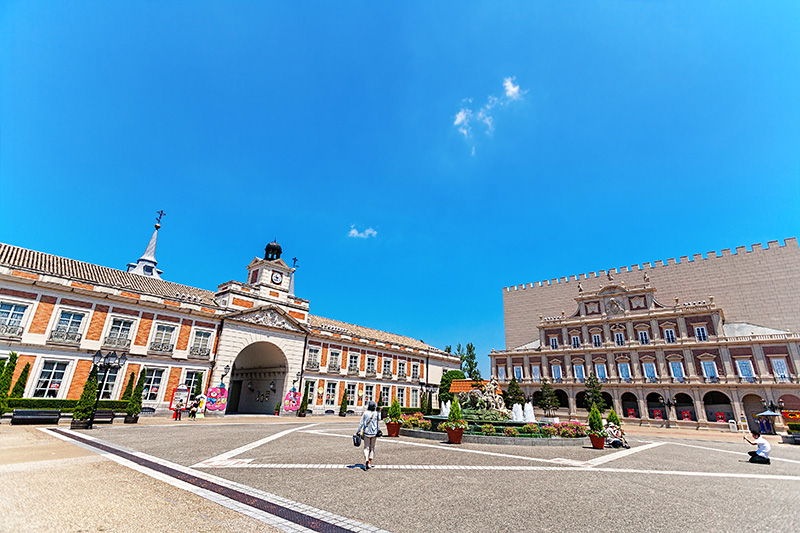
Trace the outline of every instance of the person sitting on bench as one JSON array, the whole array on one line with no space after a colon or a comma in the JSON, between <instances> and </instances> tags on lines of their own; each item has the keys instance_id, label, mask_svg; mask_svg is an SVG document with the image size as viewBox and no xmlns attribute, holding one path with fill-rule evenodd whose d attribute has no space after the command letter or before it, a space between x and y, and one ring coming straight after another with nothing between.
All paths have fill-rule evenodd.
<instances>
[{"instance_id":1,"label":"person sitting on bench","mask_svg":"<svg viewBox=\"0 0 800 533\"><path fill-rule=\"evenodd\" d=\"M761 464L770 464L769 454L771 450L771 446L765 438L761 435L760 431L756 429L752 429L751 431L754 441L750 441L745 434L743 437L749 444L758 446L757 450L748 452L750 456L749 462Z\"/></svg>"}]
</instances>

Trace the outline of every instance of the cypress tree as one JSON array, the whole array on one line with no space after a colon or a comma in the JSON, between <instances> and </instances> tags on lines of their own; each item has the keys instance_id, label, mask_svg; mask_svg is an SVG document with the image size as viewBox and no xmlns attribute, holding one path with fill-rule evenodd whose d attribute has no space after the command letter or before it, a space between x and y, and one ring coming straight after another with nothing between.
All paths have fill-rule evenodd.
<instances>
[{"instance_id":1,"label":"cypress tree","mask_svg":"<svg viewBox=\"0 0 800 533\"><path fill-rule=\"evenodd\" d=\"M305 385L304 394L301 401L300 406L298 410L298 414L301 413L306 413L308 406L309 386L310 382L306 381Z\"/></svg>"},{"instance_id":2,"label":"cypress tree","mask_svg":"<svg viewBox=\"0 0 800 533\"><path fill-rule=\"evenodd\" d=\"M428 407L427 406L427 394L423 392L421 395L420 410L421 414L427 414Z\"/></svg>"},{"instance_id":3,"label":"cypress tree","mask_svg":"<svg viewBox=\"0 0 800 533\"><path fill-rule=\"evenodd\" d=\"M607 417L607 422L610 424L614 424L620 427L621 427L621 422L618 416L615 412L613 408L612 408L609 413Z\"/></svg>"},{"instance_id":4,"label":"cypress tree","mask_svg":"<svg viewBox=\"0 0 800 533\"><path fill-rule=\"evenodd\" d=\"M541 395L538 404L539 407L544 410L546 416L552 416L552 413L560 407L560 403L552 386L546 378L542 378Z\"/></svg>"},{"instance_id":5,"label":"cypress tree","mask_svg":"<svg viewBox=\"0 0 800 533\"><path fill-rule=\"evenodd\" d=\"M130 396L126 410L126 414L129 416L137 416L140 414L142 406L142 398L146 374L146 369L143 368L140 372L139 378L131 396Z\"/></svg>"},{"instance_id":6,"label":"cypress tree","mask_svg":"<svg viewBox=\"0 0 800 533\"><path fill-rule=\"evenodd\" d=\"M11 383L17 360L17 354L14 352L10 352L8 360L4 366L2 374L0 374L0 415L1 415L8 411L8 393L11 386Z\"/></svg>"},{"instance_id":7,"label":"cypress tree","mask_svg":"<svg viewBox=\"0 0 800 533\"><path fill-rule=\"evenodd\" d=\"M348 396L346 390L342 393L342 397L340 409L340 415L346 415L347 411L348 403Z\"/></svg>"},{"instance_id":8,"label":"cypress tree","mask_svg":"<svg viewBox=\"0 0 800 533\"><path fill-rule=\"evenodd\" d=\"M525 401L525 397L515 377L514 376L509 384L508 389L503 395L506 406L509 409L513 408L514 404L524 405Z\"/></svg>"},{"instance_id":9,"label":"cypress tree","mask_svg":"<svg viewBox=\"0 0 800 533\"><path fill-rule=\"evenodd\" d=\"M123 401L129 400L132 394L136 379L134 372L131 372L129 379L122 395L120 399Z\"/></svg>"},{"instance_id":10,"label":"cypress tree","mask_svg":"<svg viewBox=\"0 0 800 533\"><path fill-rule=\"evenodd\" d=\"M30 363L26 363L26 364L22 371L9 396L11 398L23 398L25 388L31 367Z\"/></svg>"},{"instance_id":11,"label":"cypress tree","mask_svg":"<svg viewBox=\"0 0 800 533\"><path fill-rule=\"evenodd\" d=\"M462 411L459 403L457 399L454 399L452 402L451 408L448 420L453 422L457 422L462 420Z\"/></svg>"},{"instance_id":12,"label":"cypress tree","mask_svg":"<svg viewBox=\"0 0 800 533\"><path fill-rule=\"evenodd\" d=\"M193 393L193 397L197 398L195 397L202 395L202 390L203 372L199 373L198 378L195 384L194 392Z\"/></svg>"},{"instance_id":13,"label":"cypress tree","mask_svg":"<svg viewBox=\"0 0 800 533\"><path fill-rule=\"evenodd\" d=\"M602 418L599 410L596 404L592 404L588 420L589 427L591 433L597 435L601 435L603 430Z\"/></svg>"},{"instance_id":14,"label":"cypress tree","mask_svg":"<svg viewBox=\"0 0 800 533\"><path fill-rule=\"evenodd\" d=\"M587 410L591 410L589 406L595 405L601 414L606 410L607 406L601 392L602 385L594 373L591 373L589 377L586 379L585 386L586 400Z\"/></svg>"},{"instance_id":15,"label":"cypress tree","mask_svg":"<svg viewBox=\"0 0 800 533\"><path fill-rule=\"evenodd\" d=\"M98 369L94 364L85 384L81 395L73 412L73 420L86 420L90 418L96 401L98 385Z\"/></svg>"}]
</instances>

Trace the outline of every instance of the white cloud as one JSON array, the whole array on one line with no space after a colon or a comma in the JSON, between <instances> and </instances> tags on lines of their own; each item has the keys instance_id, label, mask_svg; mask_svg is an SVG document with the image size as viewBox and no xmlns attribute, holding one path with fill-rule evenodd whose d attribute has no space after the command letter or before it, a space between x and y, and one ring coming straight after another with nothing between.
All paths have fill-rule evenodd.
<instances>
[{"instance_id":1,"label":"white cloud","mask_svg":"<svg viewBox=\"0 0 800 533\"><path fill-rule=\"evenodd\" d=\"M347 237L367 239L368 237L373 237L377 236L377 231L370 227L363 231L364 232L360 232L352 225Z\"/></svg>"},{"instance_id":2,"label":"white cloud","mask_svg":"<svg viewBox=\"0 0 800 533\"><path fill-rule=\"evenodd\" d=\"M465 141L469 142L472 138L472 130L473 122L477 123L486 135L490 135L494 132L495 124L493 115L489 112L498 106L504 106L513 101L522 99L522 97L527 91L521 90L519 85L514 85L515 77L506 77L503 81L504 95L500 96L493 95L489 95L486 104L474 112L471 106L473 99L469 98L462 100L462 106L454 118L453 126L456 127L457 131L464 136ZM471 154L475 156L475 145L473 144L471 148Z\"/></svg>"}]
</instances>

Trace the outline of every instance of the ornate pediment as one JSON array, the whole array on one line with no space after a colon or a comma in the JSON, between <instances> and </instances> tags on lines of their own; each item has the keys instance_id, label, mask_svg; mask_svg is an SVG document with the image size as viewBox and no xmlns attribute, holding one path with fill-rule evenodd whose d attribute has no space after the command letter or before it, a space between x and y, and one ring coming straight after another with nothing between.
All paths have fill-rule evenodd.
<instances>
[{"instance_id":1,"label":"ornate pediment","mask_svg":"<svg viewBox=\"0 0 800 533\"><path fill-rule=\"evenodd\" d=\"M241 313L231 317L231 319L258 325L300 333L306 333L306 330L296 321L286 315L283 311L276 307L268 307L252 311Z\"/></svg>"}]
</instances>

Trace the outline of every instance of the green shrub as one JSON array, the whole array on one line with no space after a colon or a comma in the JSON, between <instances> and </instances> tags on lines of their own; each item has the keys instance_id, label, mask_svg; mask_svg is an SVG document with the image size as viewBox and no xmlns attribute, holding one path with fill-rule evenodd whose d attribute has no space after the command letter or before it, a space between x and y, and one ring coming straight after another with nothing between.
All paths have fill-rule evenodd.
<instances>
[{"instance_id":1,"label":"green shrub","mask_svg":"<svg viewBox=\"0 0 800 533\"><path fill-rule=\"evenodd\" d=\"M0 415L1 415L8 411L8 395L18 355L14 352L10 352L9 357L3 369L2 374L0 374Z\"/></svg>"},{"instance_id":2,"label":"green shrub","mask_svg":"<svg viewBox=\"0 0 800 533\"><path fill-rule=\"evenodd\" d=\"M789 432L794 433L800 433L800 423L788 423L787 426Z\"/></svg>"},{"instance_id":3,"label":"green shrub","mask_svg":"<svg viewBox=\"0 0 800 533\"><path fill-rule=\"evenodd\" d=\"M192 398L193 399L198 396L202 395L203 391L202 383L203 381L203 377L204 377L202 372L200 372L197 379L193 393Z\"/></svg>"},{"instance_id":4,"label":"green shrub","mask_svg":"<svg viewBox=\"0 0 800 533\"><path fill-rule=\"evenodd\" d=\"M58 409L65 413L70 413L74 411L79 400L55 399L25 398L9 398L8 403L9 409ZM109 409L118 412L124 412L128 402L117 400L101 400L98 405L98 409Z\"/></svg>"},{"instance_id":5,"label":"green shrub","mask_svg":"<svg viewBox=\"0 0 800 533\"><path fill-rule=\"evenodd\" d=\"M539 427L537 424L533 423L528 423L523 426L520 430L521 433L526 434L534 434L539 433Z\"/></svg>"},{"instance_id":6,"label":"green shrub","mask_svg":"<svg viewBox=\"0 0 800 533\"><path fill-rule=\"evenodd\" d=\"M304 393L300 406L298 410L298 414L301 413L306 413L308 408L308 404L309 388L310 382L306 381Z\"/></svg>"},{"instance_id":7,"label":"green shrub","mask_svg":"<svg viewBox=\"0 0 800 533\"><path fill-rule=\"evenodd\" d=\"M133 392L134 387L136 379L135 377L135 373L132 371L124 391L120 399L125 401L129 400Z\"/></svg>"},{"instance_id":8,"label":"green shrub","mask_svg":"<svg viewBox=\"0 0 800 533\"><path fill-rule=\"evenodd\" d=\"M348 396L346 390L345 390L342 395L341 403L340 408L339 414L344 415L346 415L348 406Z\"/></svg>"},{"instance_id":9,"label":"green shrub","mask_svg":"<svg viewBox=\"0 0 800 533\"><path fill-rule=\"evenodd\" d=\"M146 375L146 369L142 368L140 372L139 378L127 404L126 409L126 415L134 417L140 414L142 407L142 398Z\"/></svg>"},{"instance_id":10,"label":"green shrub","mask_svg":"<svg viewBox=\"0 0 800 533\"><path fill-rule=\"evenodd\" d=\"M525 396L520 386L515 377L512 378L507 390L503 393L503 397L507 409L512 409L515 404L525 405Z\"/></svg>"},{"instance_id":11,"label":"green shrub","mask_svg":"<svg viewBox=\"0 0 800 533\"><path fill-rule=\"evenodd\" d=\"M90 418L97 398L98 380L98 373L97 366L93 365L85 384L77 405L73 412L73 420L86 420Z\"/></svg>"},{"instance_id":12,"label":"green shrub","mask_svg":"<svg viewBox=\"0 0 800 533\"><path fill-rule=\"evenodd\" d=\"M22 371L9 396L11 398L22 398L24 395L24 391L31 367L30 363L26 363L26 364Z\"/></svg>"},{"instance_id":13,"label":"green shrub","mask_svg":"<svg viewBox=\"0 0 800 533\"><path fill-rule=\"evenodd\" d=\"M432 425L431 421L427 420L420 420L419 424L419 428L425 430L430 430L432 426Z\"/></svg>"},{"instance_id":14,"label":"green shrub","mask_svg":"<svg viewBox=\"0 0 800 533\"><path fill-rule=\"evenodd\" d=\"M392 400L391 405L388 410L387 422L396 423L402 423L402 411L399 403L396 398Z\"/></svg>"},{"instance_id":15,"label":"green shrub","mask_svg":"<svg viewBox=\"0 0 800 533\"><path fill-rule=\"evenodd\" d=\"M609 413L607 417L607 422L610 424L614 424L620 427L621 427L621 422L618 416L615 412L613 408L612 408Z\"/></svg>"},{"instance_id":16,"label":"green shrub","mask_svg":"<svg viewBox=\"0 0 800 533\"><path fill-rule=\"evenodd\" d=\"M440 382L439 393L439 403L450 402L454 401L454 395L450 391L451 382L455 379L466 379L466 375L461 370L451 370L443 374Z\"/></svg>"},{"instance_id":17,"label":"green shrub","mask_svg":"<svg viewBox=\"0 0 800 533\"><path fill-rule=\"evenodd\" d=\"M544 425L540 427L540 431L544 436L548 437L552 437L558 435L560 431L559 428L549 425Z\"/></svg>"},{"instance_id":18,"label":"green shrub","mask_svg":"<svg viewBox=\"0 0 800 533\"><path fill-rule=\"evenodd\" d=\"M481 426L481 432L485 435L493 435L497 432L496 431L495 427L491 424L485 424Z\"/></svg>"},{"instance_id":19,"label":"green shrub","mask_svg":"<svg viewBox=\"0 0 800 533\"><path fill-rule=\"evenodd\" d=\"M519 436L519 431L517 428L513 427L505 427L504 430L504 435L508 437L515 437Z\"/></svg>"},{"instance_id":20,"label":"green shrub","mask_svg":"<svg viewBox=\"0 0 800 533\"><path fill-rule=\"evenodd\" d=\"M590 412L588 420L589 428L589 434L597 436L605 436L605 432L603 428L602 418L599 410L596 404L593 403Z\"/></svg>"}]
</instances>

